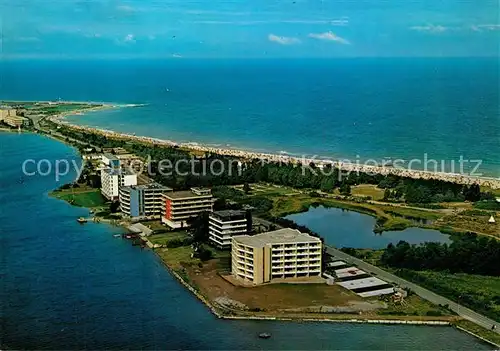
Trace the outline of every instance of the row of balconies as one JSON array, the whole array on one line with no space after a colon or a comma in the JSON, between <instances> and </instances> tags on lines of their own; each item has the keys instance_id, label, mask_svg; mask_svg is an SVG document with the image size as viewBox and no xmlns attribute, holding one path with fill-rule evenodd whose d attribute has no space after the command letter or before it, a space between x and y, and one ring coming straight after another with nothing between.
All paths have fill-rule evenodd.
<instances>
[{"instance_id":1,"label":"row of balconies","mask_svg":"<svg viewBox=\"0 0 500 351\"><path fill-rule=\"evenodd\" d=\"M322 262L318 261L307 261L309 262L294 263L276 264L272 264L273 269L276 268L282 268L301 267L320 266Z\"/></svg>"},{"instance_id":2,"label":"row of balconies","mask_svg":"<svg viewBox=\"0 0 500 351\"><path fill-rule=\"evenodd\" d=\"M231 226L236 225L242 223L246 226L247 220L246 218L231 220L233 221L222 221L219 219L213 216L210 216L209 218L210 222L212 222L220 226L224 226L226 225Z\"/></svg>"},{"instance_id":3,"label":"row of balconies","mask_svg":"<svg viewBox=\"0 0 500 351\"><path fill-rule=\"evenodd\" d=\"M321 273L321 269L319 268L303 268L301 269L290 269L274 270L270 273L272 274L287 273Z\"/></svg>"},{"instance_id":4,"label":"row of balconies","mask_svg":"<svg viewBox=\"0 0 500 351\"><path fill-rule=\"evenodd\" d=\"M173 214L175 213L176 214L193 213L197 213L205 211L209 211L213 208L209 207L196 207L198 208L188 209L182 209L172 208L170 209ZM166 212L166 207L165 210Z\"/></svg>"},{"instance_id":5,"label":"row of balconies","mask_svg":"<svg viewBox=\"0 0 500 351\"><path fill-rule=\"evenodd\" d=\"M321 247L321 243L315 242L312 242L308 243L302 243L282 244L273 244L272 248L275 249L293 249L298 248L317 247Z\"/></svg>"},{"instance_id":6,"label":"row of balconies","mask_svg":"<svg viewBox=\"0 0 500 351\"><path fill-rule=\"evenodd\" d=\"M220 234L218 235L231 236L235 234L243 234L247 232L246 228L237 229L231 230L226 230L222 231L215 229L217 228L209 227L209 231L212 232Z\"/></svg>"},{"instance_id":7,"label":"row of balconies","mask_svg":"<svg viewBox=\"0 0 500 351\"><path fill-rule=\"evenodd\" d=\"M226 223L222 224L215 222L210 219L209 222L210 225L221 229L232 228L239 228L243 227L243 228L247 226L247 222L245 220L244 222L238 221L240 222L230 224Z\"/></svg>"}]
</instances>

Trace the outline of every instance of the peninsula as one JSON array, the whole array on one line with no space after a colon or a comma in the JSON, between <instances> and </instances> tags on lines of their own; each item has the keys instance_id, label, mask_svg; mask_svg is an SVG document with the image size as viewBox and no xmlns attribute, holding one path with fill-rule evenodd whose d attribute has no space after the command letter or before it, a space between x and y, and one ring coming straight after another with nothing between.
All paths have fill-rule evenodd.
<instances>
[{"instance_id":1,"label":"peninsula","mask_svg":"<svg viewBox=\"0 0 500 351\"><path fill-rule=\"evenodd\" d=\"M101 177L115 177L114 172L102 172L113 165L112 158L103 152L113 153L119 161L135 159L145 160L147 154L175 158L191 156L216 159L226 162L233 157L252 170L254 159L267 159L272 169L282 169L288 172L304 160L284 155L275 155L223 149L136 136L68 124L64 119L66 115L122 106L102 104L62 103L3 103L30 121L14 127L32 129L77 146L91 166L77 182L53 194L74 204L93 207L94 220L108 219L135 229L130 238L144 242L156 252L174 275L212 309L218 316L226 318L284 318L367 321L417 323L464 323L445 306L427 302L423 296L405 290L405 285L391 278L377 283L380 291L387 289L394 295L368 298L362 296L367 290L344 291L340 269L356 270L354 258L345 258L344 254L328 249L322 267L346 266L338 269L324 269L321 282L305 285L287 281L250 288L233 280L230 273L234 270L231 253L213 245L201 213L180 225L180 230L170 223L173 219L162 213L169 210L159 207L139 219L134 218L130 205L124 206L121 197L132 196L132 190L148 191L152 182L163 183L157 195L160 202L172 203L178 196L173 194L179 190L184 191L191 186L213 185L214 197L224 200L213 205L225 211L234 207L250 210L264 233L272 233L276 226L294 227L293 223L283 222L282 217L287 214L307 210L309 206L318 204L343 208L369 214L378 218L380 231L401 229L412 226L434 228L460 235L472 231L484 236L496 236L498 232L497 224L483 222L484 217L498 216L494 191L500 187L499 180L442 173L436 174L419 171L406 171L392 167L380 167L337 164L314 160L315 167L330 167L347 169L362 174L365 184L351 178L350 182L326 185L327 177L316 185L308 183L301 186L298 177L293 187L276 182L268 175L258 181L247 176L224 181L220 178L190 180L155 177L141 180L146 184L131 183L114 195L111 188L94 187L96 171L100 169ZM438 206L432 201L448 194L409 194L414 183L398 188L400 180L421 181L419 187L426 187L427 182L437 182L453 195L453 202L441 201ZM363 268L363 279L374 280L370 268ZM385 178L395 180L396 185L386 184L385 191L380 187ZM486 336L495 340L497 332L493 331ZM409 202L410 197L424 201L420 203ZM339 283L331 285L325 282L330 279ZM431 223L419 223L419 219L427 219ZM464 203L466 197L476 204ZM108 199L100 198L101 191ZM284 297L285 301L273 298ZM262 189L258 194L253 190Z\"/></svg>"}]
</instances>

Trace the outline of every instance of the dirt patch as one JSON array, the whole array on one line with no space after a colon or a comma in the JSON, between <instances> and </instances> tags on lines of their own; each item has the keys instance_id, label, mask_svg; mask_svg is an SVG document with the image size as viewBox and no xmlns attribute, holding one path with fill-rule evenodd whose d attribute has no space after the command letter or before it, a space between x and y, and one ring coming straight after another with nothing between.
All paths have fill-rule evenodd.
<instances>
[{"instance_id":1,"label":"dirt patch","mask_svg":"<svg viewBox=\"0 0 500 351\"><path fill-rule=\"evenodd\" d=\"M203 294L211 300L217 302L219 301L226 302L230 301L233 306L240 304L246 306L249 310L281 311L289 309L318 308L326 305L330 308L343 306L347 308L359 311L358 303L363 303L362 299L356 295L338 286L331 286L324 284L272 284L263 286L249 287L234 286L217 273L217 264L215 259L205 264L203 268L192 267L188 267L187 271L191 280L196 284Z\"/></svg>"}]
</instances>

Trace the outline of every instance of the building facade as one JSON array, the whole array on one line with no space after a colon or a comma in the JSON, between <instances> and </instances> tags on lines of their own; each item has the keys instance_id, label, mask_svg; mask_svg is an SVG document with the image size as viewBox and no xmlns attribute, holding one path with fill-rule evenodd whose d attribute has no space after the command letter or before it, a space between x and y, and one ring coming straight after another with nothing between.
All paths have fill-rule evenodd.
<instances>
[{"instance_id":1,"label":"building facade","mask_svg":"<svg viewBox=\"0 0 500 351\"><path fill-rule=\"evenodd\" d=\"M21 116L17 115L17 110L15 109L0 109L0 121L1 121L9 126L17 128L22 126L26 126L30 124L30 120L28 118Z\"/></svg>"},{"instance_id":2,"label":"building facade","mask_svg":"<svg viewBox=\"0 0 500 351\"><path fill-rule=\"evenodd\" d=\"M160 219L162 212L162 194L173 190L172 189L155 183L144 185L140 185L126 186L119 188L119 195L120 209L123 215L132 218L143 218Z\"/></svg>"},{"instance_id":3,"label":"building facade","mask_svg":"<svg viewBox=\"0 0 500 351\"><path fill-rule=\"evenodd\" d=\"M290 228L286 228L252 236L247 235L233 236L231 253L232 267L232 273L234 277L248 283L256 285L276 281L291 280L299 278L303 279L320 277L322 266L322 243L320 239Z\"/></svg>"},{"instance_id":4,"label":"building facade","mask_svg":"<svg viewBox=\"0 0 500 351\"><path fill-rule=\"evenodd\" d=\"M225 211L217 211L209 214L209 239L212 244L222 249L229 249L231 246L231 238L235 235L241 235L250 233L252 229L252 220L251 213L247 211L223 210Z\"/></svg>"},{"instance_id":5,"label":"building facade","mask_svg":"<svg viewBox=\"0 0 500 351\"><path fill-rule=\"evenodd\" d=\"M109 200L114 201L119 200L119 189L122 187L137 185L137 175L123 169L106 168L106 169L101 170L101 192L103 196Z\"/></svg>"},{"instance_id":6,"label":"building facade","mask_svg":"<svg viewBox=\"0 0 500 351\"><path fill-rule=\"evenodd\" d=\"M213 212L213 197L210 189L198 188L192 188L188 191L179 191L164 193L162 196L163 201L162 214L162 222L170 227L175 229L185 227L187 226L187 220L192 217L194 217L205 211L209 212Z\"/></svg>"},{"instance_id":7,"label":"building facade","mask_svg":"<svg viewBox=\"0 0 500 351\"><path fill-rule=\"evenodd\" d=\"M102 161L105 167L115 168L115 169L120 167L120 162L119 158L114 155L110 153L104 153L101 158Z\"/></svg>"}]
</instances>

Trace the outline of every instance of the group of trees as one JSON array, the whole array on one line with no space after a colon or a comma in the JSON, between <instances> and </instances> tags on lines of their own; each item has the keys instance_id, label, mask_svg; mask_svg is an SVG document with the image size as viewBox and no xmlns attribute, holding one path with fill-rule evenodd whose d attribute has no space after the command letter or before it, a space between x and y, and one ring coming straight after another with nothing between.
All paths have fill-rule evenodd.
<instances>
[{"instance_id":1,"label":"group of trees","mask_svg":"<svg viewBox=\"0 0 500 351\"><path fill-rule=\"evenodd\" d=\"M454 237L452 244L430 242L418 245L411 245L404 241L400 241L397 245L389 244L381 257L381 263L390 267L417 270L427 270L448 271L452 273L466 273L483 275L500 276L500 241L477 235L473 233L469 233L458 237Z\"/></svg>"},{"instance_id":2,"label":"group of trees","mask_svg":"<svg viewBox=\"0 0 500 351\"><path fill-rule=\"evenodd\" d=\"M357 172L347 174L341 174L339 169L327 165L321 169L312 163L308 165L301 165L279 162L266 162L257 159L244 162L235 162L234 157L208 154L195 158L186 150L176 147L159 146L136 142L111 139L99 134L83 131L73 130L63 126L58 131L69 137L86 141L98 147L123 147L129 151L151 161L149 166L150 174L156 181L175 189L187 189L194 186L211 186L245 184L260 182L265 182L302 189L315 189L330 193L337 187L342 195L350 195L352 186L359 184L373 184L385 190L384 201L415 203L431 203L469 200L473 202L494 199L492 193L482 193L479 186L475 184L468 186L446 181L434 179L415 179L392 175L387 176ZM248 185L243 189L247 192L252 191Z\"/></svg>"}]
</instances>

